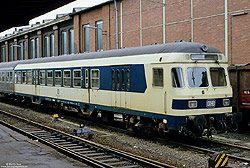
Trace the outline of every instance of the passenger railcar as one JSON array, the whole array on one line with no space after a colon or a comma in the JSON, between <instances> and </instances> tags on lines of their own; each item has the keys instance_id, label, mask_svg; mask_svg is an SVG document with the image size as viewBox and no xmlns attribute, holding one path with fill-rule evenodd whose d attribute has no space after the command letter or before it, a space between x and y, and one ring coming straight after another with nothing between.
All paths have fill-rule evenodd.
<instances>
[{"instance_id":1,"label":"passenger railcar","mask_svg":"<svg viewBox=\"0 0 250 168\"><path fill-rule=\"evenodd\" d=\"M13 63L13 68L8 70L13 74L9 77L13 81L14 89L8 91L17 97L27 98L35 102L44 104L51 103L63 106L78 108L83 113L92 116L96 116L100 113L104 120L110 121L114 118L114 114L122 114L128 128L148 130L159 130L164 131L175 130L188 135L202 136L205 132L209 134L215 129L223 132L226 128L225 117L232 112L232 88L231 88L227 70L228 65L225 56L218 50L210 46L198 43L186 42L177 42L175 43L163 44L90 53L77 54L46 58L41 58ZM2 68L0 74L4 77L7 73L8 69ZM6 80L1 80L1 86L5 87ZM5 89L1 89L1 93L5 93Z\"/></svg>"}]
</instances>

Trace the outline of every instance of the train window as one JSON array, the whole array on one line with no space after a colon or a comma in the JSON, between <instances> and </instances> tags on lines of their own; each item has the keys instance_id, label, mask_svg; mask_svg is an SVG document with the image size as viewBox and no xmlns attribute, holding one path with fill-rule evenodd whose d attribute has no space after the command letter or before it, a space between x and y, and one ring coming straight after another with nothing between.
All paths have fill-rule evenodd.
<instances>
[{"instance_id":1,"label":"train window","mask_svg":"<svg viewBox=\"0 0 250 168\"><path fill-rule=\"evenodd\" d=\"M8 84L9 80L9 72L6 72L6 81Z\"/></svg>"},{"instance_id":2,"label":"train window","mask_svg":"<svg viewBox=\"0 0 250 168\"><path fill-rule=\"evenodd\" d=\"M176 67L178 68L172 68L171 74L172 76L172 86L175 88L183 88L184 86L183 75L182 68Z\"/></svg>"},{"instance_id":3,"label":"train window","mask_svg":"<svg viewBox=\"0 0 250 168\"><path fill-rule=\"evenodd\" d=\"M75 84L72 84L76 87L81 87L81 80L82 82L81 78L82 74L81 76L81 70L74 70L73 75L73 83Z\"/></svg>"},{"instance_id":4,"label":"train window","mask_svg":"<svg viewBox=\"0 0 250 168\"><path fill-rule=\"evenodd\" d=\"M55 73L55 85L57 86L61 86L62 79L61 78L61 71L60 70L56 70Z\"/></svg>"},{"instance_id":5,"label":"train window","mask_svg":"<svg viewBox=\"0 0 250 168\"><path fill-rule=\"evenodd\" d=\"M187 72L188 82L190 87L208 87L208 84L207 71L205 67L189 67L188 69L187 67Z\"/></svg>"},{"instance_id":6,"label":"train window","mask_svg":"<svg viewBox=\"0 0 250 168\"><path fill-rule=\"evenodd\" d=\"M64 73L64 86L70 87L71 85L71 71L69 70L65 70Z\"/></svg>"},{"instance_id":7,"label":"train window","mask_svg":"<svg viewBox=\"0 0 250 168\"><path fill-rule=\"evenodd\" d=\"M225 72L224 68L210 68L211 82L212 80L212 86L216 87L225 86L227 85L226 79Z\"/></svg>"},{"instance_id":8,"label":"train window","mask_svg":"<svg viewBox=\"0 0 250 168\"><path fill-rule=\"evenodd\" d=\"M13 72L10 72L10 80L9 80L11 84L13 81Z\"/></svg>"},{"instance_id":9,"label":"train window","mask_svg":"<svg viewBox=\"0 0 250 168\"><path fill-rule=\"evenodd\" d=\"M161 68L153 68L153 86L156 87L163 87L163 69Z\"/></svg>"},{"instance_id":10,"label":"train window","mask_svg":"<svg viewBox=\"0 0 250 168\"><path fill-rule=\"evenodd\" d=\"M130 89L130 70L127 70L127 91L131 90Z\"/></svg>"},{"instance_id":11,"label":"train window","mask_svg":"<svg viewBox=\"0 0 250 168\"><path fill-rule=\"evenodd\" d=\"M21 72L19 71L17 72L16 73L16 83L19 83L20 85L21 81Z\"/></svg>"},{"instance_id":12,"label":"train window","mask_svg":"<svg viewBox=\"0 0 250 168\"><path fill-rule=\"evenodd\" d=\"M122 71L122 75L121 73L122 77L121 75L122 83L122 90L126 89L125 88L125 72L123 68Z\"/></svg>"},{"instance_id":13,"label":"train window","mask_svg":"<svg viewBox=\"0 0 250 168\"><path fill-rule=\"evenodd\" d=\"M0 72L0 82L2 82L2 72Z\"/></svg>"},{"instance_id":14,"label":"train window","mask_svg":"<svg viewBox=\"0 0 250 168\"><path fill-rule=\"evenodd\" d=\"M97 69L92 69L91 72L91 88L95 88L96 89L100 88L100 71Z\"/></svg>"},{"instance_id":15,"label":"train window","mask_svg":"<svg viewBox=\"0 0 250 168\"><path fill-rule=\"evenodd\" d=\"M112 90L116 89L115 88L115 70L112 70Z\"/></svg>"},{"instance_id":16,"label":"train window","mask_svg":"<svg viewBox=\"0 0 250 168\"><path fill-rule=\"evenodd\" d=\"M121 89L120 88L120 72L121 71L117 70L117 90Z\"/></svg>"},{"instance_id":17,"label":"train window","mask_svg":"<svg viewBox=\"0 0 250 168\"><path fill-rule=\"evenodd\" d=\"M27 71L27 84L32 84L32 71Z\"/></svg>"},{"instance_id":18,"label":"train window","mask_svg":"<svg viewBox=\"0 0 250 168\"><path fill-rule=\"evenodd\" d=\"M40 84L41 85L45 85L45 70L40 70L39 76Z\"/></svg>"},{"instance_id":19,"label":"train window","mask_svg":"<svg viewBox=\"0 0 250 168\"><path fill-rule=\"evenodd\" d=\"M50 70L48 71L47 72L47 85L52 86L53 84L53 72L54 71Z\"/></svg>"},{"instance_id":20,"label":"train window","mask_svg":"<svg viewBox=\"0 0 250 168\"><path fill-rule=\"evenodd\" d=\"M88 88L89 86L89 72L87 68L85 71L85 87Z\"/></svg>"},{"instance_id":21,"label":"train window","mask_svg":"<svg viewBox=\"0 0 250 168\"><path fill-rule=\"evenodd\" d=\"M33 84L36 85L38 84L38 71L36 70L34 71L33 72Z\"/></svg>"},{"instance_id":22,"label":"train window","mask_svg":"<svg viewBox=\"0 0 250 168\"><path fill-rule=\"evenodd\" d=\"M2 72L2 81L5 82L5 72Z\"/></svg>"},{"instance_id":23,"label":"train window","mask_svg":"<svg viewBox=\"0 0 250 168\"><path fill-rule=\"evenodd\" d=\"M26 84L26 71L23 71L22 74L22 84Z\"/></svg>"}]
</instances>

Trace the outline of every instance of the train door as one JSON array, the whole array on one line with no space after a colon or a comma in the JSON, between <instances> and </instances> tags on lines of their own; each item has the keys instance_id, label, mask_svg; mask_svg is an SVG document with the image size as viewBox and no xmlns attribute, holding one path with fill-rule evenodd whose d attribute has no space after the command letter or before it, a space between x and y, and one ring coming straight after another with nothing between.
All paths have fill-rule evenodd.
<instances>
[{"instance_id":1,"label":"train door","mask_svg":"<svg viewBox=\"0 0 250 168\"><path fill-rule=\"evenodd\" d=\"M39 71L37 70L33 70L33 83L35 87L35 95L38 95L36 96L40 95L40 87L39 89L38 85Z\"/></svg>"},{"instance_id":2,"label":"train door","mask_svg":"<svg viewBox=\"0 0 250 168\"><path fill-rule=\"evenodd\" d=\"M120 67L112 68L112 91L113 89L112 96L112 106L126 108L128 108L130 104L130 96L129 92L130 88L130 70L128 66L124 67Z\"/></svg>"},{"instance_id":3,"label":"train door","mask_svg":"<svg viewBox=\"0 0 250 168\"><path fill-rule=\"evenodd\" d=\"M90 98L90 88L91 90L90 81L90 68L84 68L82 69L83 81L83 88L87 89L86 90L86 93L85 91L83 100L88 102L86 103L90 104L91 99Z\"/></svg>"}]
</instances>

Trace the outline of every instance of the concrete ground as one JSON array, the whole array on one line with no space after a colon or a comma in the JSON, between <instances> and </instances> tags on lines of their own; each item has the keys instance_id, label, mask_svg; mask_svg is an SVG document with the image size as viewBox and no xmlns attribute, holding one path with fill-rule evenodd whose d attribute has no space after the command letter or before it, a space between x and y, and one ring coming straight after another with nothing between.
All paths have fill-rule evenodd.
<instances>
[{"instance_id":1,"label":"concrete ground","mask_svg":"<svg viewBox=\"0 0 250 168\"><path fill-rule=\"evenodd\" d=\"M32 140L4 126L0 125L0 168L73 168L88 167L80 162L74 160L66 156L61 154L54 150L38 142Z\"/></svg>"}]
</instances>

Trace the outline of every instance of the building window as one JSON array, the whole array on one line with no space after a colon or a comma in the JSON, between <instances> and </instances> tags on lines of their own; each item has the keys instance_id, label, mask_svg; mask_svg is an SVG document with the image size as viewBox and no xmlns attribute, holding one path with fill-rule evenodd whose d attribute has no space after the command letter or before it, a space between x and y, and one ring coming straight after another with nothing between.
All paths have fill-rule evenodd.
<instances>
[{"instance_id":1,"label":"building window","mask_svg":"<svg viewBox=\"0 0 250 168\"><path fill-rule=\"evenodd\" d=\"M64 86L69 87L71 86L71 71L69 70L65 70L64 73L64 77L63 75L64 81Z\"/></svg>"},{"instance_id":2,"label":"building window","mask_svg":"<svg viewBox=\"0 0 250 168\"><path fill-rule=\"evenodd\" d=\"M27 71L27 84L32 84L32 71Z\"/></svg>"},{"instance_id":3,"label":"building window","mask_svg":"<svg viewBox=\"0 0 250 168\"><path fill-rule=\"evenodd\" d=\"M45 85L45 71L43 70L41 71L40 71L39 75L40 85Z\"/></svg>"},{"instance_id":4,"label":"building window","mask_svg":"<svg viewBox=\"0 0 250 168\"><path fill-rule=\"evenodd\" d=\"M35 58L35 40L33 39L31 40L30 49L31 59Z\"/></svg>"},{"instance_id":5,"label":"building window","mask_svg":"<svg viewBox=\"0 0 250 168\"><path fill-rule=\"evenodd\" d=\"M74 70L73 74L73 78L74 84L72 84L76 87L80 87L81 85L81 78L82 74L81 76L81 70Z\"/></svg>"},{"instance_id":6,"label":"building window","mask_svg":"<svg viewBox=\"0 0 250 168\"><path fill-rule=\"evenodd\" d=\"M49 57L49 38L50 37L46 36L44 38L44 57Z\"/></svg>"},{"instance_id":7,"label":"building window","mask_svg":"<svg viewBox=\"0 0 250 168\"><path fill-rule=\"evenodd\" d=\"M53 84L53 72L54 71L51 70L47 71L47 84L48 86L52 86Z\"/></svg>"},{"instance_id":8,"label":"building window","mask_svg":"<svg viewBox=\"0 0 250 168\"><path fill-rule=\"evenodd\" d=\"M161 68L153 68L153 86L156 87L163 87L163 69Z\"/></svg>"},{"instance_id":9,"label":"building window","mask_svg":"<svg viewBox=\"0 0 250 168\"><path fill-rule=\"evenodd\" d=\"M39 38L37 38L35 39L36 43L35 41L36 50L35 52L36 54L36 58L39 58Z\"/></svg>"},{"instance_id":10,"label":"building window","mask_svg":"<svg viewBox=\"0 0 250 168\"><path fill-rule=\"evenodd\" d=\"M61 76L61 72L62 71L58 70L56 71L55 72L55 85L57 86L61 86L62 80Z\"/></svg>"},{"instance_id":11,"label":"building window","mask_svg":"<svg viewBox=\"0 0 250 168\"><path fill-rule=\"evenodd\" d=\"M83 46L84 52L89 52L90 51L89 36L89 24L85 25L83 27Z\"/></svg>"},{"instance_id":12,"label":"building window","mask_svg":"<svg viewBox=\"0 0 250 168\"><path fill-rule=\"evenodd\" d=\"M92 70L91 71L91 88L97 89L100 88L100 73L98 69L94 69Z\"/></svg>"},{"instance_id":13,"label":"building window","mask_svg":"<svg viewBox=\"0 0 250 168\"><path fill-rule=\"evenodd\" d=\"M26 71L23 71L22 74L22 84L26 84Z\"/></svg>"},{"instance_id":14,"label":"building window","mask_svg":"<svg viewBox=\"0 0 250 168\"><path fill-rule=\"evenodd\" d=\"M23 43L22 42L17 45L19 45L18 49L18 53L17 56L18 54L17 60L23 60Z\"/></svg>"},{"instance_id":15,"label":"building window","mask_svg":"<svg viewBox=\"0 0 250 168\"><path fill-rule=\"evenodd\" d=\"M65 31L64 30L61 34L61 39L62 41L61 45L61 49L62 55L68 54L67 53L67 32Z\"/></svg>"},{"instance_id":16,"label":"building window","mask_svg":"<svg viewBox=\"0 0 250 168\"><path fill-rule=\"evenodd\" d=\"M6 47L2 47L1 54L1 62L5 62L6 53L5 48Z\"/></svg>"},{"instance_id":17,"label":"building window","mask_svg":"<svg viewBox=\"0 0 250 168\"><path fill-rule=\"evenodd\" d=\"M26 50L26 41L24 41L23 44L23 60L27 59Z\"/></svg>"},{"instance_id":18,"label":"building window","mask_svg":"<svg viewBox=\"0 0 250 168\"><path fill-rule=\"evenodd\" d=\"M74 29L70 29L69 32L69 54L74 54Z\"/></svg>"},{"instance_id":19,"label":"building window","mask_svg":"<svg viewBox=\"0 0 250 168\"><path fill-rule=\"evenodd\" d=\"M13 61L14 59L14 46L12 44L10 47L10 60L8 61Z\"/></svg>"},{"instance_id":20,"label":"building window","mask_svg":"<svg viewBox=\"0 0 250 168\"><path fill-rule=\"evenodd\" d=\"M55 54L54 43L55 45L54 38L54 34L51 34L50 37L50 56L54 56Z\"/></svg>"},{"instance_id":21,"label":"building window","mask_svg":"<svg viewBox=\"0 0 250 168\"><path fill-rule=\"evenodd\" d=\"M99 51L103 50L103 41L102 37L103 27L103 21L99 21L97 22L96 23L96 28L97 26L96 33L96 47L97 51Z\"/></svg>"}]
</instances>

